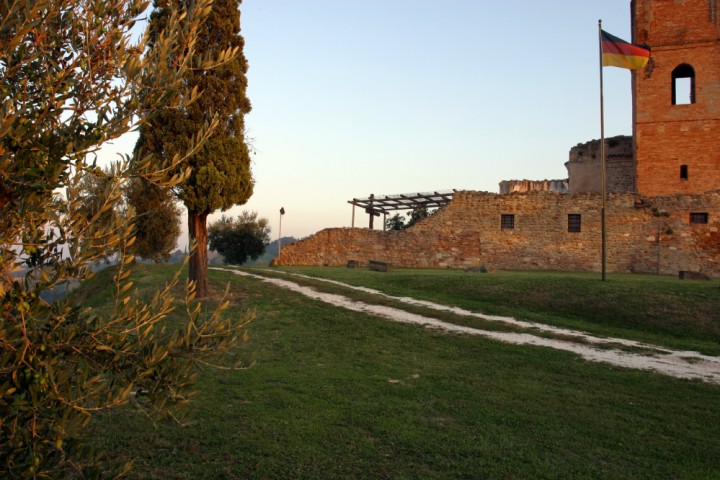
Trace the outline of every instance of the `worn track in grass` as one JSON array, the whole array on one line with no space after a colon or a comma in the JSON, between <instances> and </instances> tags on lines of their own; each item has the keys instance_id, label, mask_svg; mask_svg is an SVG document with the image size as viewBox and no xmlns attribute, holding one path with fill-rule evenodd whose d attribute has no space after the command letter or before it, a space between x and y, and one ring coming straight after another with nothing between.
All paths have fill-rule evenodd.
<instances>
[{"instance_id":1,"label":"worn track in grass","mask_svg":"<svg viewBox=\"0 0 720 480\"><path fill-rule=\"evenodd\" d=\"M626 339L597 337L587 333L519 320L509 317L493 316L407 297L394 297L374 289L354 286L336 281L290 273L286 275L308 278L341 286L346 288L383 296L396 301L433 310L451 312L457 315L479 318L487 321L500 322L526 329L523 333L492 331L457 325L397 308L357 301L342 295L321 292L313 288L288 280L224 268L213 268L213 270L224 271L260 280L301 294L307 297L350 310L362 312L399 322L420 325L445 331L471 335L477 335L512 344L542 346L575 353L589 361L607 363L615 366L645 370L680 378L695 379L720 385L720 358L689 351L679 351ZM533 330L546 333L542 336L532 334ZM626 348L636 349L641 351L627 351Z\"/></svg>"}]
</instances>

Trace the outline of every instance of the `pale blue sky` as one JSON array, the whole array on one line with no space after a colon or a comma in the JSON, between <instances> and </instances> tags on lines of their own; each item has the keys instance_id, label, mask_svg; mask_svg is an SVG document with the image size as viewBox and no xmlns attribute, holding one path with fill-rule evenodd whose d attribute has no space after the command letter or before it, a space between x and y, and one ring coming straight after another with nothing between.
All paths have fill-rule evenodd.
<instances>
[{"instance_id":1,"label":"pale blue sky","mask_svg":"<svg viewBox=\"0 0 720 480\"><path fill-rule=\"evenodd\" d=\"M233 215L249 209L270 220L274 239L278 234L279 207L285 207L281 234L303 237L327 227L350 227L352 206L347 203L352 197L452 189L497 191L499 181L513 179L556 179L568 177L564 166L571 146L600 137L599 98L598 19L602 18L604 30L630 41L630 0L509 0L494 2L482 0L244 0L241 8L245 53L250 65L248 93L254 108L245 121L256 152L252 166L256 192L247 204L225 212ZM631 133L630 71L614 68L604 68L606 136ZM367 216L357 209L356 226L367 226Z\"/></svg>"}]
</instances>

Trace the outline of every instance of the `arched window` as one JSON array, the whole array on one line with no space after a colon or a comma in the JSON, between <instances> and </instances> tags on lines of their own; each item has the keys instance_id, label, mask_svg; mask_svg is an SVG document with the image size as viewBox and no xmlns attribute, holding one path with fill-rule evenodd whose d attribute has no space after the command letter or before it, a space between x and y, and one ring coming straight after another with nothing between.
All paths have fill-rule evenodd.
<instances>
[{"instance_id":1,"label":"arched window","mask_svg":"<svg viewBox=\"0 0 720 480\"><path fill-rule=\"evenodd\" d=\"M686 64L682 64L675 68L672 73L672 105L678 105L691 104L695 103L695 72L692 66Z\"/></svg>"}]
</instances>

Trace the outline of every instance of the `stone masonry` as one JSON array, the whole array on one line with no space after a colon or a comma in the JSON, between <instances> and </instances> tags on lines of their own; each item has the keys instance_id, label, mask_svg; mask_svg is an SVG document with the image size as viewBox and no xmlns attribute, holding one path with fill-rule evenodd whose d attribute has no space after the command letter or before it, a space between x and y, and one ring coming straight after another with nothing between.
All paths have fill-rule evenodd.
<instances>
[{"instance_id":1,"label":"stone masonry","mask_svg":"<svg viewBox=\"0 0 720 480\"><path fill-rule=\"evenodd\" d=\"M602 173L600 145L600 139L573 146L569 153L569 161L564 164L568 170L569 184L568 193L602 192ZM634 168L632 136L617 136L605 139L606 171L607 184L605 189L609 192L635 192L634 179Z\"/></svg>"},{"instance_id":2,"label":"stone masonry","mask_svg":"<svg viewBox=\"0 0 720 480\"><path fill-rule=\"evenodd\" d=\"M483 265L500 269L537 269L601 271L600 194L564 194L541 192L501 195L486 192L464 191L456 193L452 202L441 210L407 230L387 232L356 228L325 229L306 239L284 248L272 265L290 265L345 266L350 259L365 266L369 260L388 262L395 267L430 268L471 268ZM699 271L714 277L720 275L720 260L717 255L695 249L697 238L717 230L720 213L720 190L703 195L684 195L648 198L641 198L629 193L608 194L607 209L607 271L614 272L660 273L677 275L680 270ZM580 215L580 232L568 232L568 214ZM690 213L708 213L709 224L690 224ZM501 229L501 215L514 215L514 229Z\"/></svg>"},{"instance_id":3,"label":"stone masonry","mask_svg":"<svg viewBox=\"0 0 720 480\"><path fill-rule=\"evenodd\" d=\"M568 180L564 179L565 180L504 180L499 183L499 194L508 194L517 192L542 191L565 193L568 191Z\"/></svg>"}]
</instances>

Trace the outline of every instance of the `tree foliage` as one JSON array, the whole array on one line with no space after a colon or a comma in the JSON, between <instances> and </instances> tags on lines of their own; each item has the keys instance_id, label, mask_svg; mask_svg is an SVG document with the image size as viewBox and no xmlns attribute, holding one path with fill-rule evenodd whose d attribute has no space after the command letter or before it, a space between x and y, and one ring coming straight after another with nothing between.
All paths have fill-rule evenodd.
<instances>
[{"instance_id":1,"label":"tree foliage","mask_svg":"<svg viewBox=\"0 0 720 480\"><path fill-rule=\"evenodd\" d=\"M124 213L125 209L123 205L123 197L117 195L114 189L123 189L115 180L115 175L111 166L105 168L89 168L84 176L80 179L78 195L79 205L79 211L84 213L86 220L90 221L94 219L101 221L108 221L114 213ZM111 208L107 208L106 199L110 197L118 200L111 205Z\"/></svg>"},{"instance_id":2,"label":"tree foliage","mask_svg":"<svg viewBox=\"0 0 720 480\"><path fill-rule=\"evenodd\" d=\"M175 198L169 189L161 187L142 178L132 178L124 192L128 206L134 209L137 214L134 220L135 228L135 242L131 248L132 253L142 258L159 262L168 260L177 245L177 241L181 231L180 217L181 209L175 202Z\"/></svg>"},{"instance_id":3,"label":"tree foliage","mask_svg":"<svg viewBox=\"0 0 720 480\"><path fill-rule=\"evenodd\" d=\"M425 207L419 207L412 210L409 214L408 221L405 228L410 228L418 222L428 217L434 213L434 211L430 211Z\"/></svg>"},{"instance_id":4,"label":"tree foliage","mask_svg":"<svg viewBox=\"0 0 720 480\"><path fill-rule=\"evenodd\" d=\"M168 260L177 244L181 229L180 218L181 211L169 188L164 188L141 177L130 178L121 185L117 183L117 175L110 168L92 169L81 179L79 187L80 210L84 212L88 221L97 215L99 221L106 221L113 215L126 216L132 210L134 214L132 220L135 228L134 233L135 241L130 247L130 253L144 259L159 262ZM118 189L121 194L112 204L106 205L104 200L110 195L114 195L112 189ZM108 260L119 252L107 250L104 255Z\"/></svg>"},{"instance_id":5,"label":"tree foliage","mask_svg":"<svg viewBox=\"0 0 720 480\"><path fill-rule=\"evenodd\" d=\"M270 229L268 220L264 218L257 218L257 212L250 213L245 211L235 219L223 215L218 221L211 224L208 229L209 247L223 256L226 263L240 265L249 260L254 260L263 255L270 240Z\"/></svg>"},{"instance_id":6,"label":"tree foliage","mask_svg":"<svg viewBox=\"0 0 720 480\"><path fill-rule=\"evenodd\" d=\"M406 228L404 219L399 213L395 213L397 214L391 216L386 219L385 225L385 229L389 231L397 231L402 230Z\"/></svg>"},{"instance_id":7,"label":"tree foliage","mask_svg":"<svg viewBox=\"0 0 720 480\"><path fill-rule=\"evenodd\" d=\"M208 0L173 3L183 10L170 9L163 29L154 31L153 48L146 49L147 37L132 45L130 31L148 6L147 1L18 0L0 3L0 468L8 478L53 478L91 476L102 471L78 440L94 412L130 403L159 416L187 400L199 363L206 363L244 341L241 326L252 318L248 315L239 321L222 319L223 305L205 319L198 307L188 307L187 324L167 330L159 326L174 308L173 287L177 278L147 301L136 298L130 278L133 211L121 216L111 207L122 198L122 185L135 176L169 188L184 180L189 173L177 167L206 142L215 122L210 118L173 157L125 159L113 166L89 209L80 184L91 175L104 175L93 162L93 154L106 142L117 138L161 110L186 108L198 95L181 88L186 71L214 65L214 58L195 55L197 32L210 7ZM106 312L83 308L72 296L45 302L42 293L92 276L91 266L108 251L119 251L121 261L114 275L114 302ZM185 292L188 303L194 296L192 283ZM230 53L226 52L216 61L223 61Z\"/></svg>"},{"instance_id":8,"label":"tree foliage","mask_svg":"<svg viewBox=\"0 0 720 480\"><path fill-rule=\"evenodd\" d=\"M240 34L240 0L214 0L212 11L199 32L196 47L199 53L213 56L228 48L234 52L223 64L210 72L186 70L184 80L187 90L198 89L203 92L198 101L182 109L167 109L143 126L137 146L141 151L154 153L164 158L170 158L185 149L193 131L216 115L219 121L213 137L179 168L191 167L191 174L174 189L187 208L190 238L197 246L190 259L190 280L196 281L198 297L204 296L207 291L207 216L218 209L224 210L247 201L253 192L249 150L245 140L244 115L250 112L251 106L246 94L248 65L243 53L244 40ZM162 29L168 20L173 1L155 0L155 9L151 17L150 34Z\"/></svg>"},{"instance_id":9,"label":"tree foliage","mask_svg":"<svg viewBox=\"0 0 720 480\"><path fill-rule=\"evenodd\" d=\"M431 211L424 207L417 207L407 214L408 219L405 223L405 219L398 213L388 218L385 223L385 229L391 231L397 231L406 229L411 227L421 220L434 214L436 210Z\"/></svg>"},{"instance_id":10,"label":"tree foliage","mask_svg":"<svg viewBox=\"0 0 720 480\"><path fill-rule=\"evenodd\" d=\"M126 211L122 193L122 185L118 184L113 166L104 168L89 168L79 181L77 194L78 202L78 211L86 222L108 223L114 221L114 215L125 215ZM102 253L102 258L108 262L119 252L108 248ZM99 238L100 243L105 241ZM113 199L109 203L108 199Z\"/></svg>"}]
</instances>

